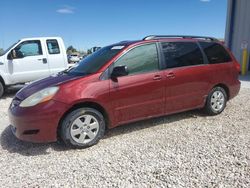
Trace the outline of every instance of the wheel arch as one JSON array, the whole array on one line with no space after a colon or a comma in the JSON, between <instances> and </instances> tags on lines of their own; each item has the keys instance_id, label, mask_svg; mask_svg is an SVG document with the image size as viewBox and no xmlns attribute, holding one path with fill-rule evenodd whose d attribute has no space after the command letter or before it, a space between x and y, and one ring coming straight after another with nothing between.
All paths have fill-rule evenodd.
<instances>
[{"instance_id":1,"label":"wheel arch","mask_svg":"<svg viewBox=\"0 0 250 188\"><path fill-rule=\"evenodd\" d=\"M224 89L227 95L227 100L231 99L230 98L230 92L229 88L226 84L222 83L220 83L216 85L212 88L219 87L220 87Z\"/></svg>"},{"instance_id":2,"label":"wheel arch","mask_svg":"<svg viewBox=\"0 0 250 188\"><path fill-rule=\"evenodd\" d=\"M5 88L5 85L6 87L5 82L2 76L0 74L0 81L3 85Z\"/></svg>"},{"instance_id":3,"label":"wheel arch","mask_svg":"<svg viewBox=\"0 0 250 188\"><path fill-rule=\"evenodd\" d=\"M108 129L110 123L110 119L108 114L104 107L98 103L96 102L90 101L86 101L84 102L80 102L75 104L64 113L62 117L61 117L57 127L57 138L60 138L60 134L59 134L62 123L62 122L69 113L77 109L85 107L92 108L100 112L104 116L105 122L105 128Z\"/></svg>"}]
</instances>

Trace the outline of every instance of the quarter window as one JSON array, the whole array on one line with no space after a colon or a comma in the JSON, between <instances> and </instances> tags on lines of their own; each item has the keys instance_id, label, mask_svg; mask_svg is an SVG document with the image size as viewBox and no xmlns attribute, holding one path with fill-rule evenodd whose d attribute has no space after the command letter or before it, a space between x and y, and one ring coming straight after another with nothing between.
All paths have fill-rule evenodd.
<instances>
[{"instance_id":1,"label":"quarter window","mask_svg":"<svg viewBox=\"0 0 250 188\"><path fill-rule=\"evenodd\" d=\"M200 49L196 43L190 42L163 42L162 45L163 52L167 68L171 68L187 66L198 65L203 64L203 57L201 52Z\"/></svg>"},{"instance_id":2,"label":"quarter window","mask_svg":"<svg viewBox=\"0 0 250 188\"><path fill-rule=\"evenodd\" d=\"M128 52L115 62L114 66L120 66L124 65L127 66L129 74L130 75L149 72L153 71L158 70L158 58L156 44L149 44L141 46L140 46L133 49Z\"/></svg>"},{"instance_id":3,"label":"quarter window","mask_svg":"<svg viewBox=\"0 0 250 188\"><path fill-rule=\"evenodd\" d=\"M200 42L200 44L206 55L210 64L214 64L221 63L229 62L231 61L231 57L230 56L227 52L223 46L217 43L211 42Z\"/></svg>"},{"instance_id":4,"label":"quarter window","mask_svg":"<svg viewBox=\"0 0 250 188\"><path fill-rule=\"evenodd\" d=\"M52 40L48 40L46 41L49 54L59 54L60 52L60 50L57 40L53 39Z\"/></svg>"}]
</instances>

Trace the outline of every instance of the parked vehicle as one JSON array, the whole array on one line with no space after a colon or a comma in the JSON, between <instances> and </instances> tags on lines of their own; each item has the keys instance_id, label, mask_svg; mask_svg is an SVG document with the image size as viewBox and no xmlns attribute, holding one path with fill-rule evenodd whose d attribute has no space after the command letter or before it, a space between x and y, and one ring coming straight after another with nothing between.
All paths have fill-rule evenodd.
<instances>
[{"instance_id":1,"label":"parked vehicle","mask_svg":"<svg viewBox=\"0 0 250 188\"><path fill-rule=\"evenodd\" d=\"M70 54L72 55L68 55L68 62L71 63L76 63L80 61L80 56L79 58L78 54Z\"/></svg>"},{"instance_id":2,"label":"parked vehicle","mask_svg":"<svg viewBox=\"0 0 250 188\"><path fill-rule=\"evenodd\" d=\"M53 74L68 68L67 58L66 53L65 47L63 41L60 37L41 37L37 38L25 38L20 40L7 49L0 57L0 98L4 92L7 87L13 85L28 82L47 77Z\"/></svg>"},{"instance_id":3,"label":"parked vehicle","mask_svg":"<svg viewBox=\"0 0 250 188\"><path fill-rule=\"evenodd\" d=\"M13 132L18 139L34 142L53 142L60 138L69 146L83 148L94 145L103 137L105 130L127 123L149 118L161 116L194 109L203 109L210 115L220 114L226 106L227 101L236 96L240 89L240 83L238 77L240 66L230 51L223 46L218 40L208 37L182 36L149 36L142 40L122 42L104 47L81 61L79 65L53 76L32 83L17 93L9 108L9 115Z\"/></svg>"}]
</instances>

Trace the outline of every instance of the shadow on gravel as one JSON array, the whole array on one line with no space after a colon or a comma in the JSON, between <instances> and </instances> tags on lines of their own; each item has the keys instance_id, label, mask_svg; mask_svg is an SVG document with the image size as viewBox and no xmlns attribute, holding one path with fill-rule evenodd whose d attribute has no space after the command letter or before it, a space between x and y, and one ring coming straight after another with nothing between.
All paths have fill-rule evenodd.
<instances>
[{"instance_id":1,"label":"shadow on gravel","mask_svg":"<svg viewBox=\"0 0 250 188\"><path fill-rule=\"evenodd\" d=\"M0 138L0 143L3 150L6 150L11 153L18 153L25 156L30 156L45 155L51 153L47 150L50 148L52 148L52 150L59 151L63 151L68 149L62 144L54 143L40 144L36 144L22 141L17 139L13 134L11 130L10 125L3 130L3 131Z\"/></svg>"},{"instance_id":2,"label":"shadow on gravel","mask_svg":"<svg viewBox=\"0 0 250 188\"><path fill-rule=\"evenodd\" d=\"M21 141L16 138L13 134L10 127L8 125L2 133L0 139L0 143L3 149L6 150L11 153L18 153L25 156L33 156L50 154L50 149L60 152L61 151L65 151L70 149L68 148L61 143L55 142L57 143L38 144L30 143ZM107 139L114 136L118 136L124 134L129 134L130 132L139 131L145 129L154 127L162 124L166 124L185 119L196 118L200 116L205 116L202 112L198 110L194 110L173 115L166 116L158 118L155 118L125 125L114 128L107 131L103 139Z\"/></svg>"},{"instance_id":3,"label":"shadow on gravel","mask_svg":"<svg viewBox=\"0 0 250 188\"><path fill-rule=\"evenodd\" d=\"M103 139L108 139L109 137L118 136L122 134L128 134L131 132L139 131L143 129L151 128L162 124L167 124L181 120L185 119L189 119L191 118L196 119L197 117L201 117L208 116L202 112L204 111L198 110L191 110L193 111L189 111L171 115L164 116L162 117L154 118L146 120L139 121L134 123L127 124L108 130L105 135Z\"/></svg>"},{"instance_id":4,"label":"shadow on gravel","mask_svg":"<svg viewBox=\"0 0 250 188\"><path fill-rule=\"evenodd\" d=\"M7 88L4 94L1 98L2 99L13 98L18 91L24 86L22 85L16 85L18 86L14 86Z\"/></svg>"}]
</instances>

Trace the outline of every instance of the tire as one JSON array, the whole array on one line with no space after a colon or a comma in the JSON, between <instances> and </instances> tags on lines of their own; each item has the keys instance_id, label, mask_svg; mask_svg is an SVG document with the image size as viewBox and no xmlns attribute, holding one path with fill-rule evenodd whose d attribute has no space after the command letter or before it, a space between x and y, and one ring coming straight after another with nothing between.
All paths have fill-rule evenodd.
<instances>
[{"instance_id":1,"label":"tire","mask_svg":"<svg viewBox=\"0 0 250 188\"><path fill-rule=\"evenodd\" d=\"M3 96L5 88L4 87L3 83L0 81L0 98Z\"/></svg>"},{"instance_id":2,"label":"tire","mask_svg":"<svg viewBox=\"0 0 250 188\"><path fill-rule=\"evenodd\" d=\"M215 87L210 91L206 101L205 108L204 108L206 113L209 115L217 115L219 114L225 109L228 97L226 91L221 87Z\"/></svg>"},{"instance_id":3,"label":"tire","mask_svg":"<svg viewBox=\"0 0 250 188\"><path fill-rule=\"evenodd\" d=\"M92 108L80 108L73 111L66 116L62 122L61 126L60 127L60 136L64 143L68 146L74 148L84 148L92 146L98 143L99 140L103 137L105 130L105 121L103 115L98 111Z\"/></svg>"}]
</instances>

